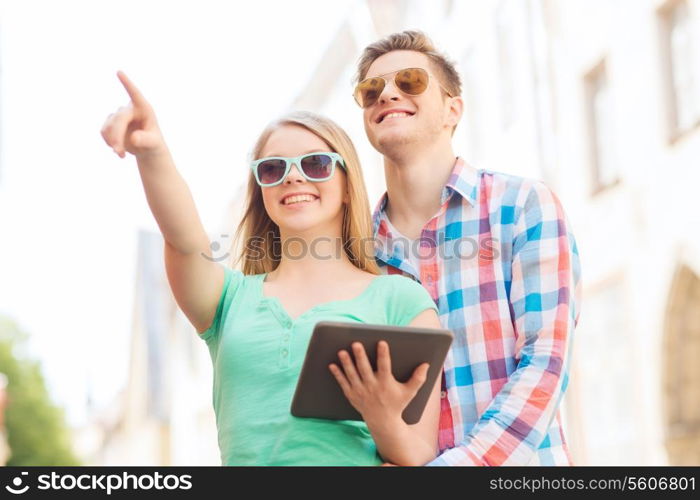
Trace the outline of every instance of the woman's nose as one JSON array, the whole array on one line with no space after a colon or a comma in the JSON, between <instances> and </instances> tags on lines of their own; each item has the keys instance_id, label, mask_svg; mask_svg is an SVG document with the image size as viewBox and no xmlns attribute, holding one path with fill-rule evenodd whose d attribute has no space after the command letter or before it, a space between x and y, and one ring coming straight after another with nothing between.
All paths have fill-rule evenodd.
<instances>
[{"instance_id":1,"label":"woman's nose","mask_svg":"<svg viewBox=\"0 0 700 500\"><path fill-rule=\"evenodd\" d=\"M293 182L305 182L306 179L301 174L297 165L294 162L291 166L290 171L288 175L285 180L285 183L289 184Z\"/></svg>"}]
</instances>

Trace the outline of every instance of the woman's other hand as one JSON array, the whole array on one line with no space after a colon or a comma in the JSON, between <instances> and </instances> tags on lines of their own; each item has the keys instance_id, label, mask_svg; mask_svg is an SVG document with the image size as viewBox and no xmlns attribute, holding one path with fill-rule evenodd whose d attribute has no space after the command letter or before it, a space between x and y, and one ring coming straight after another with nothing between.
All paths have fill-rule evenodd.
<instances>
[{"instance_id":1,"label":"woman's other hand","mask_svg":"<svg viewBox=\"0 0 700 500\"><path fill-rule=\"evenodd\" d=\"M329 368L346 396L352 405L362 416L366 423L380 426L391 425L401 418L402 412L414 397L425 382L429 366L428 362L421 364L414 371L410 379L404 383L398 382L394 377L391 370L391 361L388 343L384 340L377 343L377 372L373 370L363 346L358 342L353 343L352 347L355 360L355 364L346 350L338 352L338 356L342 365L342 370L335 364L330 364Z\"/></svg>"}]
</instances>

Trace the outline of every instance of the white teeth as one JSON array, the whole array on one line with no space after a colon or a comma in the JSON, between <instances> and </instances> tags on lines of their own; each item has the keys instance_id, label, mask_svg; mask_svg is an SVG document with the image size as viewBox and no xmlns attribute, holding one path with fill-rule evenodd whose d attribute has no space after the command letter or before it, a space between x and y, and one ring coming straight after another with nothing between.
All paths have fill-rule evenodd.
<instances>
[{"instance_id":1,"label":"white teeth","mask_svg":"<svg viewBox=\"0 0 700 500\"><path fill-rule=\"evenodd\" d=\"M287 205L300 202L310 202L315 200L316 198L314 196L310 195L297 195L288 197L284 200L284 204Z\"/></svg>"},{"instance_id":2,"label":"white teeth","mask_svg":"<svg viewBox=\"0 0 700 500\"><path fill-rule=\"evenodd\" d=\"M393 112L384 116L384 117L382 120L382 121L388 118L403 117L410 116L408 113L404 112Z\"/></svg>"}]
</instances>

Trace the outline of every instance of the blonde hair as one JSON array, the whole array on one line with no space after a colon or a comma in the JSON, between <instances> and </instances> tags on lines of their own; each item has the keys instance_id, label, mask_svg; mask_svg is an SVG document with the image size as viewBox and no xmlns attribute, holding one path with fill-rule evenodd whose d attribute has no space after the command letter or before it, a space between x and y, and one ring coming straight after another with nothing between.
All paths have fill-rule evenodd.
<instances>
[{"instance_id":1,"label":"blonde hair","mask_svg":"<svg viewBox=\"0 0 700 500\"><path fill-rule=\"evenodd\" d=\"M325 142L332 151L338 153L344 160L347 185L348 201L345 205L342 227L342 240L343 250L351 262L359 269L375 274L381 274L374 258L374 248L370 247L369 254L363 246L373 242L373 231L368 197L357 154L352 142L344 130L328 118L307 111L296 111L288 114L269 124L258 138L252 152L252 159L260 158L264 147L272 133L283 126L294 125L302 127L313 133ZM280 242L280 233L279 228L268 215L263 203L262 190L250 171L245 206L241 222L234 236L235 258L233 266L242 261L242 272L247 275L271 272L279 265L280 259L279 252L276 247ZM251 248L251 241L261 242L263 247Z\"/></svg>"},{"instance_id":2,"label":"blonde hair","mask_svg":"<svg viewBox=\"0 0 700 500\"><path fill-rule=\"evenodd\" d=\"M461 96L461 79L453 63L441 53L437 51L432 41L422 31L407 30L392 34L367 46L363 51L358 63L358 68L355 77L356 83L364 79L372 63L381 56L392 51L403 50L415 51L426 55L433 66L437 71L442 84L452 96Z\"/></svg>"}]
</instances>

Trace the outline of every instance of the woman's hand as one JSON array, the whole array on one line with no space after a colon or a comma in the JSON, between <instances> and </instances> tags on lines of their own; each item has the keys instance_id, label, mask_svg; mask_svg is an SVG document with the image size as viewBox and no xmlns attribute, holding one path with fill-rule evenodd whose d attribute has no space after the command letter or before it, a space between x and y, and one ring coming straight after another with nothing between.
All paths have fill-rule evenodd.
<instances>
[{"instance_id":1,"label":"woman's hand","mask_svg":"<svg viewBox=\"0 0 700 500\"><path fill-rule=\"evenodd\" d=\"M101 130L101 135L105 141L121 158L125 158L125 151L137 156L149 156L166 150L166 146L156 119L153 109L141 93L122 71L118 71L117 76L125 88L131 100L128 105L121 107L114 113L108 116Z\"/></svg>"},{"instance_id":2,"label":"woman's hand","mask_svg":"<svg viewBox=\"0 0 700 500\"><path fill-rule=\"evenodd\" d=\"M401 414L425 382L430 364L424 363L418 366L409 380L404 383L398 382L392 374L389 347L387 341L379 341L377 347L377 372L373 371L365 351L361 343L357 342L353 343L352 347L357 366L356 367L347 351L343 350L338 353L343 368L342 372L336 364L330 364L329 367L352 406L361 414L368 426L375 425L391 425L401 418Z\"/></svg>"}]
</instances>

